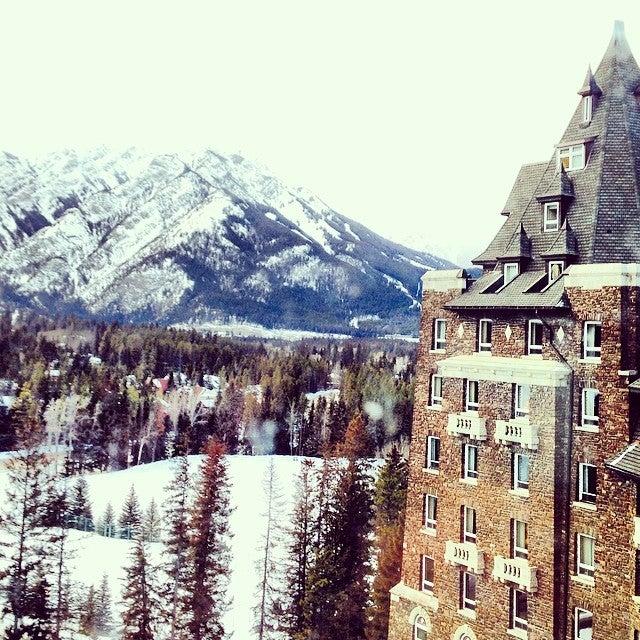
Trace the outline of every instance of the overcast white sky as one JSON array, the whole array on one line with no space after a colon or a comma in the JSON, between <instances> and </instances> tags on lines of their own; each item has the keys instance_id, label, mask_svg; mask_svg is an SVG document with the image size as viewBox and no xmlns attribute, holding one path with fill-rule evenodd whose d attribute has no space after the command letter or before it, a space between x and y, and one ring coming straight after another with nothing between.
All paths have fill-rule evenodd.
<instances>
[{"instance_id":1,"label":"overcast white sky","mask_svg":"<svg viewBox=\"0 0 640 640\"><path fill-rule=\"evenodd\" d=\"M18 154L35 154L62 147L137 145L162 150L205 145L241 153L270 167L287 181L308 187L341 212L392 238L420 239L454 260L463 261L481 252L503 219L498 215L521 163L548 159L570 116L588 64L597 65L610 37L614 19L624 19L630 45L640 57L640 3L636 1L469 1L463 2L323 0L117 1L19 1L0 4L0 60L1 68L0 147Z\"/></svg>"}]
</instances>

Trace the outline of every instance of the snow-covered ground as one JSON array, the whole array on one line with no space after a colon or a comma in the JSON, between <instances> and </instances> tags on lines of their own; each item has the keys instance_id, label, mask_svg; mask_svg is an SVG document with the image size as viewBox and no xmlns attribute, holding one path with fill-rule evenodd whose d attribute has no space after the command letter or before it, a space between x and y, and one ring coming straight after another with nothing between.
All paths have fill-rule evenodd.
<instances>
[{"instance_id":1,"label":"snow-covered ground","mask_svg":"<svg viewBox=\"0 0 640 640\"><path fill-rule=\"evenodd\" d=\"M188 330L194 329L201 332L226 337L247 337L252 338L275 339L293 342L309 339L347 339L351 337L345 334L323 333L303 330L276 328L268 328L258 324L238 322L234 323L203 322L194 324L182 323L172 325L176 328Z\"/></svg>"},{"instance_id":2,"label":"snow-covered ground","mask_svg":"<svg viewBox=\"0 0 640 640\"><path fill-rule=\"evenodd\" d=\"M256 568L259 546L265 523L263 516L265 509L262 482L269 459L273 458L283 500L283 525L288 523L294 500L295 480L303 458L284 456L227 456L231 487L231 502L234 509L229 523L233 536L231 546L232 558L230 592L232 604L226 616L226 629L233 632L233 640L253 640L255 636L251 631L254 620L252 613L258 579ZM98 520L110 501L117 515L133 484L144 511L153 497L162 509L165 489L173 475L173 461L166 460L121 471L86 476L89 487L94 519ZM132 542L125 540L107 538L94 534L73 531L72 535L74 554L72 562L72 576L74 580L98 586L103 574L109 575L114 602L118 600L123 584L124 572ZM192 474L197 474L202 456L190 456L189 461ZM154 561L161 560L162 544L150 544ZM0 466L0 496L4 497L7 474Z\"/></svg>"}]
</instances>

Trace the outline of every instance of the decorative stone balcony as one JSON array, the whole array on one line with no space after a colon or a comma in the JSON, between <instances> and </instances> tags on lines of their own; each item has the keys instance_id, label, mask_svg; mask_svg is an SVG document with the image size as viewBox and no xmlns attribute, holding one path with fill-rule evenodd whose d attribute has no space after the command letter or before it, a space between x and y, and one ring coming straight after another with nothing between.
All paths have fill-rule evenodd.
<instances>
[{"instance_id":1,"label":"decorative stone balcony","mask_svg":"<svg viewBox=\"0 0 640 640\"><path fill-rule=\"evenodd\" d=\"M476 544L469 542L464 542L446 541L445 550L445 562L452 565L457 565L465 567L470 571L476 574L483 574L484 568L483 553L478 548Z\"/></svg>"},{"instance_id":2,"label":"decorative stone balcony","mask_svg":"<svg viewBox=\"0 0 640 640\"><path fill-rule=\"evenodd\" d=\"M486 440L487 436L486 426L486 422L485 418L480 417L474 412L462 412L448 415L447 434L455 436L468 436L474 440Z\"/></svg>"},{"instance_id":3,"label":"decorative stone balcony","mask_svg":"<svg viewBox=\"0 0 640 640\"><path fill-rule=\"evenodd\" d=\"M634 520L634 532L633 541L634 545L638 548L640 548L640 517L635 517Z\"/></svg>"},{"instance_id":4,"label":"decorative stone balcony","mask_svg":"<svg viewBox=\"0 0 640 640\"><path fill-rule=\"evenodd\" d=\"M515 584L522 589L528 592L535 592L537 588L536 568L531 568L527 559L519 558L505 558L501 556L496 556L494 560L494 566L492 574L493 579L503 583L510 582Z\"/></svg>"},{"instance_id":5,"label":"decorative stone balcony","mask_svg":"<svg viewBox=\"0 0 640 640\"><path fill-rule=\"evenodd\" d=\"M517 444L529 449L537 449L539 444L538 429L534 424L531 424L528 418L514 418L508 421L496 420L495 437L496 442L502 444Z\"/></svg>"}]
</instances>

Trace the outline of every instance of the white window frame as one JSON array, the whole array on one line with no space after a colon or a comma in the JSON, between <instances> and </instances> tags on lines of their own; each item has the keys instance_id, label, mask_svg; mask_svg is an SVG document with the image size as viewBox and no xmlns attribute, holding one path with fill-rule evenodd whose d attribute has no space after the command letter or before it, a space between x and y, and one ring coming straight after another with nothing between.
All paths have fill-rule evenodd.
<instances>
[{"instance_id":1,"label":"white window frame","mask_svg":"<svg viewBox=\"0 0 640 640\"><path fill-rule=\"evenodd\" d=\"M427 437L427 446L426 459L427 469L435 470L439 470L440 460L440 437L431 435ZM435 448L437 442L437 456L434 456Z\"/></svg>"},{"instance_id":2,"label":"white window frame","mask_svg":"<svg viewBox=\"0 0 640 640\"><path fill-rule=\"evenodd\" d=\"M478 471L478 466L479 446L468 443L463 443L463 479L468 480L477 480L479 474ZM475 466L471 468L470 464L472 460L475 462ZM473 455L470 454L473 450Z\"/></svg>"},{"instance_id":3,"label":"white window frame","mask_svg":"<svg viewBox=\"0 0 640 640\"><path fill-rule=\"evenodd\" d=\"M417 616L414 622L413 629L413 640L427 640L428 629L426 625L426 619L422 616Z\"/></svg>"},{"instance_id":4,"label":"white window frame","mask_svg":"<svg viewBox=\"0 0 640 640\"><path fill-rule=\"evenodd\" d=\"M431 402L430 406L442 406L443 400L443 376L436 374L432 374L431 379ZM438 386L439 390L435 388Z\"/></svg>"},{"instance_id":5,"label":"white window frame","mask_svg":"<svg viewBox=\"0 0 640 640\"><path fill-rule=\"evenodd\" d=\"M513 453L513 490L527 491L529 490L530 476L530 460L528 454L518 453ZM526 469L526 477L521 476L521 468L520 461L522 460L526 460Z\"/></svg>"},{"instance_id":6,"label":"white window frame","mask_svg":"<svg viewBox=\"0 0 640 640\"><path fill-rule=\"evenodd\" d=\"M528 559L528 523L524 521L516 519L512 519L512 529L511 533L512 537L513 558L517 558ZM524 546L518 545L519 532L523 532L524 538Z\"/></svg>"},{"instance_id":7,"label":"white window frame","mask_svg":"<svg viewBox=\"0 0 640 640\"><path fill-rule=\"evenodd\" d=\"M510 262L508 263L504 263L503 268L503 286L505 286L515 279L519 274L519 263L515 262ZM512 275L508 276L508 273L511 269L516 271Z\"/></svg>"},{"instance_id":8,"label":"white window frame","mask_svg":"<svg viewBox=\"0 0 640 640\"><path fill-rule=\"evenodd\" d=\"M602 323L599 321L585 321L583 329L583 359L600 360L602 347ZM600 346L595 345L596 328L600 328ZM594 326L593 339L593 344L589 345L589 329Z\"/></svg>"},{"instance_id":9,"label":"white window frame","mask_svg":"<svg viewBox=\"0 0 640 640\"><path fill-rule=\"evenodd\" d=\"M475 611L477 606L477 578L475 574L463 570L460 575L461 583L461 610ZM474 597L470 598L468 594L468 579L474 580Z\"/></svg>"},{"instance_id":10,"label":"white window frame","mask_svg":"<svg viewBox=\"0 0 640 640\"><path fill-rule=\"evenodd\" d=\"M521 418L525 419L529 417L530 409L530 396L531 390L530 385L525 385L516 383L514 391L514 418Z\"/></svg>"},{"instance_id":11,"label":"white window frame","mask_svg":"<svg viewBox=\"0 0 640 640\"><path fill-rule=\"evenodd\" d=\"M425 529L429 529L435 531L437 527L437 496L433 494L424 494L423 512L423 525Z\"/></svg>"},{"instance_id":12,"label":"white window frame","mask_svg":"<svg viewBox=\"0 0 640 640\"><path fill-rule=\"evenodd\" d=\"M581 422L582 426L591 427L597 427L599 424L599 398L600 394L597 389L589 387L582 388L581 411ZM588 411L589 405L592 405L592 409Z\"/></svg>"},{"instance_id":13,"label":"white window frame","mask_svg":"<svg viewBox=\"0 0 640 640\"><path fill-rule=\"evenodd\" d=\"M560 230L560 219L561 214L560 203L556 201L552 202L548 202L544 204L543 227L543 232L552 232ZM555 219L552 219L550 215L550 211L555 211Z\"/></svg>"},{"instance_id":14,"label":"white window frame","mask_svg":"<svg viewBox=\"0 0 640 640\"><path fill-rule=\"evenodd\" d=\"M580 462L578 465L578 501L592 504L596 504L597 488L597 466L589 463ZM593 487L593 492L589 491L589 482L588 484L589 472L592 470L595 475L594 480L596 485Z\"/></svg>"},{"instance_id":15,"label":"white window frame","mask_svg":"<svg viewBox=\"0 0 640 640\"><path fill-rule=\"evenodd\" d=\"M478 412L479 408L479 382L476 380L466 379L465 398L465 410L468 412ZM472 395L475 396L475 400L471 400ZM475 393L470 392L473 388Z\"/></svg>"},{"instance_id":16,"label":"white window frame","mask_svg":"<svg viewBox=\"0 0 640 640\"><path fill-rule=\"evenodd\" d=\"M527 592L515 588L511 588L510 607L510 614L512 629L517 629L523 631L528 631L528 602L527 603L527 618L522 618L517 615L517 610L516 606L517 598L517 593L522 593L528 601Z\"/></svg>"},{"instance_id":17,"label":"white window frame","mask_svg":"<svg viewBox=\"0 0 640 640\"><path fill-rule=\"evenodd\" d=\"M538 355L542 353L543 337L543 324L541 320L537 319L531 319L528 321L527 336L527 351L528 355ZM532 337L534 336L534 332L533 327L540 327L540 344L532 343Z\"/></svg>"},{"instance_id":18,"label":"white window frame","mask_svg":"<svg viewBox=\"0 0 640 640\"><path fill-rule=\"evenodd\" d=\"M558 171L563 164L563 160L566 158L567 162L564 168L568 171L581 170L586 166L586 151L584 142L579 144L558 148L557 153L557 165Z\"/></svg>"},{"instance_id":19,"label":"white window frame","mask_svg":"<svg viewBox=\"0 0 640 640\"><path fill-rule=\"evenodd\" d=\"M582 101L582 113L583 123L590 123L592 119L593 111L593 95L584 95Z\"/></svg>"},{"instance_id":20,"label":"white window frame","mask_svg":"<svg viewBox=\"0 0 640 640\"><path fill-rule=\"evenodd\" d=\"M590 629L593 631L593 613L585 609L578 607L574 607L574 640L592 640L593 635L581 635L581 631L584 630L580 628L580 622L581 614L586 614L591 623Z\"/></svg>"},{"instance_id":21,"label":"white window frame","mask_svg":"<svg viewBox=\"0 0 640 640\"><path fill-rule=\"evenodd\" d=\"M576 575L585 577L590 579L594 579L595 569L595 538L587 534L578 533L576 539ZM591 540L592 552L591 564L587 563L588 558L582 558L582 541L584 540Z\"/></svg>"},{"instance_id":22,"label":"white window frame","mask_svg":"<svg viewBox=\"0 0 640 640\"><path fill-rule=\"evenodd\" d=\"M421 591L429 593L433 592L434 583L435 565L434 557L426 555L421 555L421 579L420 583ZM428 574L427 567L430 560L431 564L432 572L432 577L431 582L426 575Z\"/></svg>"},{"instance_id":23,"label":"white window frame","mask_svg":"<svg viewBox=\"0 0 640 640\"><path fill-rule=\"evenodd\" d=\"M464 506L462 516L463 520L462 525L462 542L468 542L473 544L477 544L477 517L476 510L473 508L468 506ZM471 528L468 528L470 524Z\"/></svg>"},{"instance_id":24,"label":"white window frame","mask_svg":"<svg viewBox=\"0 0 640 640\"><path fill-rule=\"evenodd\" d=\"M562 260L552 260L548 262L548 279L550 284L560 278L564 272L565 268L565 262ZM560 265L560 271L556 278L553 277L553 267L559 265Z\"/></svg>"},{"instance_id":25,"label":"white window frame","mask_svg":"<svg viewBox=\"0 0 640 640\"><path fill-rule=\"evenodd\" d=\"M485 353L491 353L492 349L492 330L493 320L484 318L479 320L478 325L478 352ZM490 339L489 342L483 342L483 327L489 326L488 334Z\"/></svg>"},{"instance_id":26,"label":"white window frame","mask_svg":"<svg viewBox=\"0 0 640 640\"><path fill-rule=\"evenodd\" d=\"M446 319L440 318L435 318L433 326L433 344L432 348L437 351L444 351L446 348L446 327L447 323Z\"/></svg>"}]
</instances>

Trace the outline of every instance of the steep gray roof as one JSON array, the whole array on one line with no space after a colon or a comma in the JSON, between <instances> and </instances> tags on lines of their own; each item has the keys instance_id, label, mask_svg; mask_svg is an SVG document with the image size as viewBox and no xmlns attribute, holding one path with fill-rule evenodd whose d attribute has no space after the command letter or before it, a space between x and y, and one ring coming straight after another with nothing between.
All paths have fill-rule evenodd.
<instances>
[{"instance_id":1,"label":"steep gray roof","mask_svg":"<svg viewBox=\"0 0 640 640\"><path fill-rule=\"evenodd\" d=\"M570 122L557 146L566 146L572 143L587 142L587 162L585 168L567 174L575 198L564 206L566 218L575 233L578 251L575 262L640 262L640 205L639 201L640 165L640 107L634 92L640 85L640 70L630 50L621 26L617 23L613 36L594 78L603 95L595 99L592 121L585 125L582 121L582 106L578 105ZM541 268L544 264L543 257L557 241L562 232L542 232L542 200L550 190L557 190L562 177L557 170L557 158L555 150L548 162L522 166L503 212L508 217L488 248L473 261L479 264L491 264L497 262L523 224L532 245L532 269ZM567 193L566 183L559 186Z\"/></svg>"},{"instance_id":2,"label":"steep gray roof","mask_svg":"<svg viewBox=\"0 0 640 640\"><path fill-rule=\"evenodd\" d=\"M605 466L618 472L640 481L640 442L634 441L613 457L605 461Z\"/></svg>"}]
</instances>

